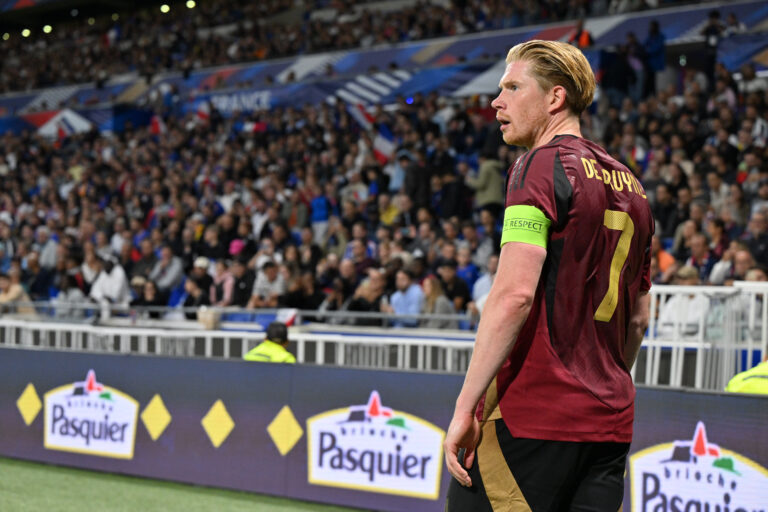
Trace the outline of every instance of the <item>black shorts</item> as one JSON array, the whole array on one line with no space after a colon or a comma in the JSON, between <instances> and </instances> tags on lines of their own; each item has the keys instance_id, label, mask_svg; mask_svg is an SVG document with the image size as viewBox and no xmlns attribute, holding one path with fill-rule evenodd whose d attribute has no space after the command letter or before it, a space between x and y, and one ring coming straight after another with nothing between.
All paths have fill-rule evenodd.
<instances>
[{"instance_id":1,"label":"black shorts","mask_svg":"<svg viewBox=\"0 0 768 512\"><path fill-rule=\"evenodd\" d=\"M625 464L630 445L626 443L572 442L514 438L502 419L488 421L483 427L483 433L472 467L468 470L473 486L468 488L460 485L455 479L451 480L445 510L451 512L617 512L623 501Z\"/></svg>"}]
</instances>

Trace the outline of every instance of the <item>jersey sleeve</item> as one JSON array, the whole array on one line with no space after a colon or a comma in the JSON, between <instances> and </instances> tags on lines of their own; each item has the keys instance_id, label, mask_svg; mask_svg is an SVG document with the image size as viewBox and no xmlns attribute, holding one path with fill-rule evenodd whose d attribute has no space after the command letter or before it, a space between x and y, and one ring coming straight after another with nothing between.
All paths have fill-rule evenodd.
<instances>
[{"instance_id":1,"label":"jersey sleeve","mask_svg":"<svg viewBox=\"0 0 768 512\"><path fill-rule=\"evenodd\" d=\"M546 247L550 229L554 225L558 225L563 219L564 213L562 205L558 205L556 194L557 185L570 188L557 152L554 148L545 147L534 151L519 158L509 173L506 188L505 210L501 246L510 241L523 242Z\"/></svg>"}]
</instances>

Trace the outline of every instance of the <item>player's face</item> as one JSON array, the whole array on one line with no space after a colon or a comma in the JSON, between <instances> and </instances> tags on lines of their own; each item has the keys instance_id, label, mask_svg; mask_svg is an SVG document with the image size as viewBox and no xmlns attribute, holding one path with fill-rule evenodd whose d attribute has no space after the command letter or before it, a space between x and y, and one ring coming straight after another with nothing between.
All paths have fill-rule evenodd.
<instances>
[{"instance_id":1,"label":"player's face","mask_svg":"<svg viewBox=\"0 0 768 512\"><path fill-rule=\"evenodd\" d=\"M496 117L500 123L504 141L508 144L528 147L532 147L539 133L545 129L548 95L528 72L529 65L528 61L513 61L507 65L505 72L500 82L501 91L491 104L497 111Z\"/></svg>"}]
</instances>

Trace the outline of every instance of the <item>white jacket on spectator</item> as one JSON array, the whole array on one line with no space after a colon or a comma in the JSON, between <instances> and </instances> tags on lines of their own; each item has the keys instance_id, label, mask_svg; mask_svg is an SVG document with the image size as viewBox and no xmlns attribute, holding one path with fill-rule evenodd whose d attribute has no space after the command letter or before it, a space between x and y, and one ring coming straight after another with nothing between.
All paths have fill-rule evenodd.
<instances>
[{"instance_id":1,"label":"white jacket on spectator","mask_svg":"<svg viewBox=\"0 0 768 512\"><path fill-rule=\"evenodd\" d=\"M658 321L658 338L673 339L677 338L688 339L695 337L699 332L699 327L706 316L709 309L710 302L708 298L701 294L691 296L686 294L678 294L673 296L661 306Z\"/></svg>"},{"instance_id":2,"label":"white jacket on spectator","mask_svg":"<svg viewBox=\"0 0 768 512\"><path fill-rule=\"evenodd\" d=\"M113 304L128 305L131 298L129 283L124 270L119 264L115 264L110 273L105 270L101 271L91 287L90 293L90 297L97 302L107 301Z\"/></svg>"}]
</instances>

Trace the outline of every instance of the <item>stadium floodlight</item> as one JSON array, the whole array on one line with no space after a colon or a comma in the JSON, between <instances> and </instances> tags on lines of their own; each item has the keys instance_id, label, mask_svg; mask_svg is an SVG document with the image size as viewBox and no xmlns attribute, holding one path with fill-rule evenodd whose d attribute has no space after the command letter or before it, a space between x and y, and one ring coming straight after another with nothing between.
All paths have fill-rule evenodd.
<instances>
[{"instance_id":1,"label":"stadium floodlight","mask_svg":"<svg viewBox=\"0 0 768 512\"><path fill-rule=\"evenodd\" d=\"M170 10L170 8L168 4L162 4L160 8L161 12L164 13L164 14L169 12Z\"/></svg>"},{"instance_id":2,"label":"stadium floodlight","mask_svg":"<svg viewBox=\"0 0 768 512\"><path fill-rule=\"evenodd\" d=\"M50 25L45 25L43 28L43 32L47 34L51 33L52 31L52 26Z\"/></svg>"},{"instance_id":3,"label":"stadium floodlight","mask_svg":"<svg viewBox=\"0 0 768 512\"><path fill-rule=\"evenodd\" d=\"M187 8L192 9L196 7L196 3L195 0L187 0L186 4Z\"/></svg>"},{"instance_id":4,"label":"stadium floodlight","mask_svg":"<svg viewBox=\"0 0 768 512\"><path fill-rule=\"evenodd\" d=\"M21 35L26 38L30 36L31 32L30 30L25 28L25 29L22 30Z\"/></svg>"}]
</instances>

